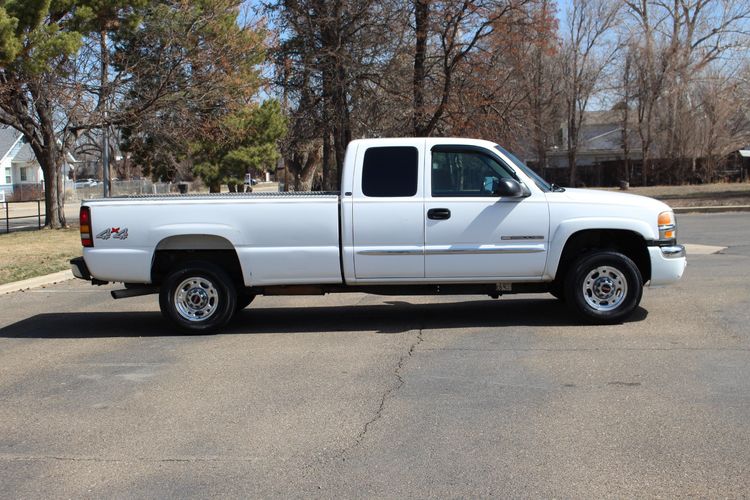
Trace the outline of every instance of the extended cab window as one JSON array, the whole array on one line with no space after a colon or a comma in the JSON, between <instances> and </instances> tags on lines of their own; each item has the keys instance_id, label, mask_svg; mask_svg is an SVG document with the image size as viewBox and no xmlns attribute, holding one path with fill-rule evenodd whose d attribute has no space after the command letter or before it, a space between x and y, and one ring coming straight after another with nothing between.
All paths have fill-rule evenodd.
<instances>
[{"instance_id":1,"label":"extended cab window","mask_svg":"<svg viewBox=\"0 0 750 500\"><path fill-rule=\"evenodd\" d=\"M493 185L501 178L516 178L509 170L492 156L476 151L457 149L453 151L441 148L432 152L431 180L433 197L464 196L493 196Z\"/></svg>"},{"instance_id":2,"label":"extended cab window","mask_svg":"<svg viewBox=\"0 0 750 500\"><path fill-rule=\"evenodd\" d=\"M368 197L406 197L413 196L417 193L418 179L418 150L413 147L372 147L365 151L362 178L362 190L364 195Z\"/></svg>"}]
</instances>

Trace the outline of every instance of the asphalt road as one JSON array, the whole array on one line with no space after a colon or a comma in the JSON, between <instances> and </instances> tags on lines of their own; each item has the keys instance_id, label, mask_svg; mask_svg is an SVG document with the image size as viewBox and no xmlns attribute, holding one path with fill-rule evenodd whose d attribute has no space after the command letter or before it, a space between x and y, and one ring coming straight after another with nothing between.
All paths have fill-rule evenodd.
<instances>
[{"instance_id":1,"label":"asphalt road","mask_svg":"<svg viewBox=\"0 0 750 500\"><path fill-rule=\"evenodd\" d=\"M750 492L750 285L750 214L679 215L681 241L729 247L720 254L691 256L685 278L676 286L646 290L638 314L627 324L605 327L579 326L552 296L516 296L495 301L481 297L381 297L356 294L321 297L259 298L226 333L213 336L172 336L160 317L154 296L112 301L107 289L72 281L42 289L0 296L0 497L373 497L653 497L657 496L742 497Z\"/></svg>"}]
</instances>

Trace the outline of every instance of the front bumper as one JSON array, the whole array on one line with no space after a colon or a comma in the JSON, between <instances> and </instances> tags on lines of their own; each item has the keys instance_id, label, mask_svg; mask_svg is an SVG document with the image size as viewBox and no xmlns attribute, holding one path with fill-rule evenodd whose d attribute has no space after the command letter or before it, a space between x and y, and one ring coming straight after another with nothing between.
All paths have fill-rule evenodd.
<instances>
[{"instance_id":1,"label":"front bumper","mask_svg":"<svg viewBox=\"0 0 750 500\"><path fill-rule=\"evenodd\" d=\"M659 286L666 285L677 282L682 276L687 264L686 254L684 246L674 244L665 246L652 246L648 247L651 263L651 273L650 286Z\"/></svg>"},{"instance_id":2,"label":"front bumper","mask_svg":"<svg viewBox=\"0 0 750 500\"><path fill-rule=\"evenodd\" d=\"M69 261L73 275L77 278L86 280L90 282L92 278L83 257L77 257Z\"/></svg>"}]
</instances>

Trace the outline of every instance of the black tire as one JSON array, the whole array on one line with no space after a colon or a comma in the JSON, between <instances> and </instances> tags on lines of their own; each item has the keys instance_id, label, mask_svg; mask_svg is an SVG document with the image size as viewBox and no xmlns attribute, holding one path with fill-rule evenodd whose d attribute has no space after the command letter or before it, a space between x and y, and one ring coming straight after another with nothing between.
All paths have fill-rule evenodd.
<instances>
[{"instance_id":1,"label":"black tire","mask_svg":"<svg viewBox=\"0 0 750 500\"><path fill-rule=\"evenodd\" d=\"M565 292L564 288L563 283L556 280L550 285L549 293L559 300L565 303L566 299Z\"/></svg>"},{"instance_id":2,"label":"black tire","mask_svg":"<svg viewBox=\"0 0 750 500\"><path fill-rule=\"evenodd\" d=\"M621 322L633 312L640 302L643 290L643 281L639 270L632 260L619 252L602 250L588 253L578 258L568 270L564 286L567 302L583 319L590 323L599 324L612 324Z\"/></svg>"},{"instance_id":3,"label":"black tire","mask_svg":"<svg viewBox=\"0 0 750 500\"><path fill-rule=\"evenodd\" d=\"M235 311L237 297L234 285L226 273L220 268L208 262L189 262L170 272L162 284L159 299L162 315L182 331L193 333L209 333L214 332L225 326L231 319Z\"/></svg>"},{"instance_id":4,"label":"black tire","mask_svg":"<svg viewBox=\"0 0 750 500\"><path fill-rule=\"evenodd\" d=\"M235 307L235 314L241 311L249 305L253 301L256 296L247 292L243 290L237 292L237 297Z\"/></svg>"}]
</instances>

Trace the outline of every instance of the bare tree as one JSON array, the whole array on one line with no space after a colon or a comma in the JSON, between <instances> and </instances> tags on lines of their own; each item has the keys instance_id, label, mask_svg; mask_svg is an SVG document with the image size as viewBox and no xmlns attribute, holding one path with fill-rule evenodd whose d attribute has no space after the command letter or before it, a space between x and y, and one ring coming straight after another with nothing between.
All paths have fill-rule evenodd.
<instances>
[{"instance_id":1,"label":"bare tree","mask_svg":"<svg viewBox=\"0 0 750 500\"><path fill-rule=\"evenodd\" d=\"M699 151L694 120L699 112L700 100L696 100L695 87L704 71L709 70L726 53L738 54L747 49L750 6L745 0L727 0L720 2L705 0L625 0L625 27L628 32L629 46L635 55L633 68L635 85L633 97L635 101L639 134L643 151L642 184L662 180L663 169L654 169L652 163L654 154L672 160L672 169L667 173L672 180L683 179L696 167L696 159ZM659 144L659 151L654 151L654 144Z\"/></svg>"},{"instance_id":2,"label":"bare tree","mask_svg":"<svg viewBox=\"0 0 750 500\"><path fill-rule=\"evenodd\" d=\"M579 135L584 115L590 100L596 90L603 73L615 55L617 48L616 44L608 43L607 36L617 20L621 3L610 0L573 0L567 14L567 25L564 39L563 68L563 77L565 86L567 143L569 170L569 184L575 187L577 180L576 160L579 143Z\"/></svg>"},{"instance_id":3,"label":"bare tree","mask_svg":"<svg viewBox=\"0 0 750 500\"><path fill-rule=\"evenodd\" d=\"M317 136L322 140L322 161L323 181L325 189L336 189L340 183L339 173L343 164L345 150L354 133L354 123L352 117L352 97L363 91L362 87L378 80L378 66L390 58L393 41L390 24L395 17L394 4L372 0L281 0L268 7L283 35L281 44L275 52L276 64L285 68L276 74L282 75L293 113L301 119L315 117L307 126L315 127ZM291 130L300 130L293 126Z\"/></svg>"},{"instance_id":4,"label":"bare tree","mask_svg":"<svg viewBox=\"0 0 750 500\"><path fill-rule=\"evenodd\" d=\"M627 14L635 21L635 25L628 34L628 51L632 56L632 65L634 84L634 96L636 103L637 126L642 152L641 183L646 186L651 168L651 161L656 105L662 94L666 76L672 69L672 55L674 48L671 44L660 42L656 38L664 17L658 16L654 19L651 8L651 0L625 1Z\"/></svg>"},{"instance_id":5,"label":"bare tree","mask_svg":"<svg viewBox=\"0 0 750 500\"><path fill-rule=\"evenodd\" d=\"M698 82L692 96L699 103L694 122L695 154L703 159L690 174L702 182L711 182L716 181L717 170L728 154L736 150L740 146L750 144L750 114L747 109L749 89L735 73L725 74L713 71Z\"/></svg>"},{"instance_id":6,"label":"bare tree","mask_svg":"<svg viewBox=\"0 0 750 500\"><path fill-rule=\"evenodd\" d=\"M415 41L413 83L414 108L412 122L414 136L428 136L433 133L448 109L449 104L455 93L456 76L467 62L468 56L478 51L483 41L492 35L494 26L503 18L519 11L530 0L512 0L504 1L490 0L431 3L423 0L414 0L415 22ZM433 47L427 46L433 40ZM428 101L427 95L434 97Z\"/></svg>"}]
</instances>

